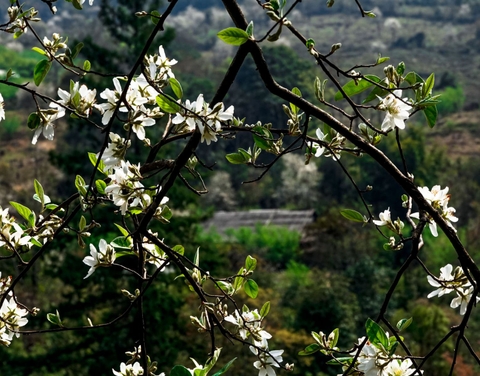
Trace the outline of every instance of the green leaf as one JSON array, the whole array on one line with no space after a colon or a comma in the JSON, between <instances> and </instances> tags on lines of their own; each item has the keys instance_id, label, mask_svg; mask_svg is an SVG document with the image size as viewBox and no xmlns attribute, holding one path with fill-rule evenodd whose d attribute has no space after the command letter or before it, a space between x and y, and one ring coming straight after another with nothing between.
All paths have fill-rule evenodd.
<instances>
[{"instance_id":1,"label":"green leaf","mask_svg":"<svg viewBox=\"0 0 480 376\"><path fill-rule=\"evenodd\" d=\"M337 328L332 331L332 332L334 335L334 337L332 341L331 342L330 347L333 348L335 347L338 341L339 337L339 328Z\"/></svg>"},{"instance_id":2,"label":"green leaf","mask_svg":"<svg viewBox=\"0 0 480 376\"><path fill-rule=\"evenodd\" d=\"M32 212L29 208L19 203L12 201L10 201L10 205L12 205L17 211L25 220L29 221L30 216Z\"/></svg>"},{"instance_id":3,"label":"green leaf","mask_svg":"<svg viewBox=\"0 0 480 376\"><path fill-rule=\"evenodd\" d=\"M169 79L170 85L174 93L177 97L179 99L181 99L183 96L183 89L179 81L172 77L170 78Z\"/></svg>"},{"instance_id":4,"label":"green leaf","mask_svg":"<svg viewBox=\"0 0 480 376\"><path fill-rule=\"evenodd\" d=\"M382 97L386 96L388 93L388 91L378 86L376 86L368 95L362 102L362 104L368 103L369 102L375 99L377 99L377 96ZM383 81L380 83L383 85L387 84Z\"/></svg>"},{"instance_id":5,"label":"green leaf","mask_svg":"<svg viewBox=\"0 0 480 376\"><path fill-rule=\"evenodd\" d=\"M58 314L58 310L56 314L52 313L47 313L47 320L53 324L55 325L62 326L62 323Z\"/></svg>"},{"instance_id":6,"label":"green leaf","mask_svg":"<svg viewBox=\"0 0 480 376\"><path fill-rule=\"evenodd\" d=\"M181 365L177 365L173 367L170 373L170 376L192 376L192 375L189 370L185 367Z\"/></svg>"},{"instance_id":7,"label":"green leaf","mask_svg":"<svg viewBox=\"0 0 480 376\"><path fill-rule=\"evenodd\" d=\"M28 222L32 228L35 227L36 221L36 216L34 212L32 211L29 216L27 220Z\"/></svg>"},{"instance_id":8,"label":"green leaf","mask_svg":"<svg viewBox=\"0 0 480 376\"><path fill-rule=\"evenodd\" d=\"M432 129L435 125L437 120L438 112L436 104L435 106L430 106L423 109L424 114L426 118L428 124Z\"/></svg>"},{"instance_id":9,"label":"green leaf","mask_svg":"<svg viewBox=\"0 0 480 376\"><path fill-rule=\"evenodd\" d=\"M345 85L342 88L346 95L350 97L358 94L366 90L374 84L362 78L358 78L349 82ZM381 80L380 78L374 75L365 75L365 77L374 82L378 84ZM337 101L344 98L342 92L338 91L335 95L334 99Z\"/></svg>"},{"instance_id":10,"label":"green leaf","mask_svg":"<svg viewBox=\"0 0 480 376\"><path fill-rule=\"evenodd\" d=\"M37 195L42 205L42 207L45 203L45 197L44 190L41 184L35 178L34 183L34 188Z\"/></svg>"},{"instance_id":11,"label":"green leaf","mask_svg":"<svg viewBox=\"0 0 480 376\"><path fill-rule=\"evenodd\" d=\"M79 175L77 175L75 179L75 186L80 194L83 196L86 196L87 192L85 185L86 184L84 179Z\"/></svg>"},{"instance_id":12,"label":"green leaf","mask_svg":"<svg viewBox=\"0 0 480 376\"><path fill-rule=\"evenodd\" d=\"M153 10L151 13L151 17L150 18L153 24L157 25L161 16L161 15L157 10Z\"/></svg>"},{"instance_id":13,"label":"green leaf","mask_svg":"<svg viewBox=\"0 0 480 376\"><path fill-rule=\"evenodd\" d=\"M171 249L174 251L180 254L181 255L183 255L185 251L184 247L181 245L176 245Z\"/></svg>"},{"instance_id":14,"label":"green leaf","mask_svg":"<svg viewBox=\"0 0 480 376\"><path fill-rule=\"evenodd\" d=\"M81 232L85 229L86 225L86 220L84 216L82 215L79 221L79 229Z\"/></svg>"},{"instance_id":15,"label":"green leaf","mask_svg":"<svg viewBox=\"0 0 480 376\"><path fill-rule=\"evenodd\" d=\"M260 311L260 315L262 318L266 317L270 310L270 303L268 300L262 307Z\"/></svg>"},{"instance_id":16,"label":"green leaf","mask_svg":"<svg viewBox=\"0 0 480 376\"><path fill-rule=\"evenodd\" d=\"M299 108L295 105L291 103L290 102L290 107L294 115L298 114ZM302 96L301 91L296 87L295 86L292 90L292 93L300 97Z\"/></svg>"},{"instance_id":17,"label":"green leaf","mask_svg":"<svg viewBox=\"0 0 480 376\"><path fill-rule=\"evenodd\" d=\"M238 46L244 44L249 38L249 34L245 31L241 29L232 27L231 27L224 29L217 33L217 35L220 39L228 44Z\"/></svg>"},{"instance_id":18,"label":"green leaf","mask_svg":"<svg viewBox=\"0 0 480 376\"><path fill-rule=\"evenodd\" d=\"M71 53L71 58L74 59L78 56L79 53L82 49L84 47L84 43L80 42L74 47Z\"/></svg>"},{"instance_id":19,"label":"green leaf","mask_svg":"<svg viewBox=\"0 0 480 376\"><path fill-rule=\"evenodd\" d=\"M125 236L119 236L112 240L110 244L114 247L116 248L132 250L132 244L129 239Z\"/></svg>"},{"instance_id":20,"label":"green leaf","mask_svg":"<svg viewBox=\"0 0 480 376\"><path fill-rule=\"evenodd\" d=\"M215 376L220 376L226 372L237 358L234 358L227 363L227 364L214 374L212 375Z\"/></svg>"},{"instance_id":21,"label":"green leaf","mask_svg":"<svg viewBox=\"0 0 480 376\"><path fill-rule=\"evenodd\" d=\"M39 48L40 47L32 47L32 50L42 55L46 56L47 54L44 50Z\"/></svg>"},{"instance_id":22,"label":"green leaf","mask_svg":"<svg viewBox=\"0 0 480 376\"><path fill-rule=\"evenodd\" d=\"M253 21L250 21L250 22L247 27L246 30L246 32L250 38L251 37L253 36L254 25Z\"/></svg>"},{"instance_id":23,"label":"green leaf","mask_svg":"<svg viewBox=\"0 0 480 376\"><path fill-rule=\"evenodd\" d=\"M34 82L36 86L39 86L46 76L52 64L52 62L48 60L40 60L36 65L34 69Z\"/></svg>"},{"instance_id":24,"label":"green leaf","mask_svg":"<svg viewBox=\"0 0 480 376\"><path fill-rule=\"evenodd\" d=\"M240 148L239 147L238 151L241 155L242 154L246 161L249 161L252 157L248 151L244 149Z\"/></svg>"},{"instance_id":25,"label":"green leaf","mask_svg":"<svg viewBox=\"0 0 480 376\"><path fill-rule=\"evenodd\" d=\"M350 220L357 222L365 222L365 219L362 214L354 210L348 209L341 209L340 212L342 216Z\"/></svg>"},{"instance_id":26,"label":"green leaf","mask_svg":"<svg viewBox=\"0 0 480 376\"><path fill-rule=\"evenodd\" d=\"M435 79L434 78L434 73L432 73L427 79L425 82L425 84L423 87L422 91L423 97L429 96L428 95L432 92L434 84Z\"/></svg>"},{"instance_id":27,"label":"green leaf","mask_svg":"<svg viewBox=\"0 0 480 376\"><path fill-rule=\"evenodd\" d=\"M298 355L303 356L311 355L312 354L320 350L320 345L316 343L311 343L313 344L308 345L305 349L299 352Z\"/></svg>"},{"instance_id":28,"label":"green leaf","mask_svg":"<svg viewBox=\"0 0 480 376\"><path fill-rule=\"evenodd\" d=\"M252 134L256 145L261 149L263 150L267 150L271 149L271 145L273 141L273 136L271 132L266 128L259 125L260 126L256 126L252 129L254 133Z\"/></svg>"},{"instance_id":29,"label":"green leaf","mask_svg":"<svg viewBox=\"0 0 480 376\"><path fill-rule=\"evenodd\" d=\"M75 8L79 10L82 10L82 6L79 1L80 0L72 0L72 3Z\"/></svg>"},{"instance_id":30,"label":"green leaf","mask_svg":"<svg viewBox=\"0 0 480 376\"><path fill-rule=\"evenodd\" d=\"M198 247L195 254L194 259L194 264L197 266L199 266L199 259L200 261L199 251L200 247Z\"/></svg>"},{"instance_id":31,"label":"green leaf","mask_svg":"<svg viewBox=\"0 0 480 376\"><path fill-rule=\"evenodd\" d=\"M245 284L244 287L246 293L250 298L255 299L258 295L258 287L257 283L253 280L252 279L248 279Z\"/></svg>"},{"instance_id":32,"label":"green leaf","mask_svg":"<svg viewBox=\"0 0 480 376\"><path fill-rule=\"evenodd\" d=\"M88 72L88 70L89 72L91 68L91 64L89 60L85 60L83 64L83 70Z\"/></svg>"},{"instance_id":33,"label":"green leaf","mask_svg":"<svg viewBox=\"0 0 480 376\"><path fill-rule=\"evenodd\" d=\"M405 64L403 61L399 63L396 70L399 75L402 76L404 74L405 70L406 66L405 68Z\"/></svg>"},{"instance_id":34,"label":"green leaf","mask_svg":"<svg viewBox=\"0 0 480 376\"><path fill-rule=\"evenodd\" d=\"M257 260L249 255L248 255L245 262L245 267L248 273L249 272L255 270L257 264Z\"/></svg>"},{"instance_id":35,"label":"green leaf","mask_svg":"<svg viewBox=\"0 0 480 376\"><path fill-rule=\"evenodd\" d=\"M90 161L93 166L96 166L97 162L98 159L96 154L91 152L88 152L88 156ZM102 159L99 163L98 167L98 171L104 174L106 174L105 172L105 168L106 168L105 164Z\"/></svg>"},{"instance_id":36,"label":"green leaf","mask_svg":"<svg viewBox=\"0 0 480 376\"><path fill-rule=\"evenodd\" d=\"M107 185L104 180L100 179L97 179L95 183L96 188L99 193L101 194L105 194L105 189L107 186Z\"/></svg>"},{"instance_id":37,"label":"green leaf","mask_svg":"<svg viewBox=\"0 0 480 376\"><path fill-rule=\"evenodd\" d=\"M383 328L375 322L369 318L365 325L367 337L370 342L375 345L379 346L383 346L384 349L389 349L389 341Z\"/></svg>"},{"instance_id":38,"label":"green leaf","mask_svg":"<svg viewBox=\"0 0 480 376\"><path fill-rule=\"evenodd\" d=\"M413 72L409 72L404 78L404 80L408 82L411 86L415 85L417 83L424 83L424 82L423 78L416 73L412 71Z\"/></svg>"},{"instance_id":39,"label":"green leaf","mask_svg":"<svg viewBox=\"0 0 480 376\"><path fill-rule=\"evenodd\" d=\"M410 319L403 319L399 321L396 325L396 326L399 331L404 330L410 326L413 320L413 318L408 318Z\"/></svg>"},{"instance_id":40,"label":"green leaf","mask_svg":"<svg viewBox=\"0 0 480 376\"><path fill-rule=\"evenodd\" d=\"M163 95L159 95L156 97L156 101L159 107L165 112L174 114L179 112L180 110L180 106L174 101L167 97Z\"/></svg>"},{"instance_id":41,"label":"green leaf","mask_svg":"<svg viewBox=\"0 0 480 376\"><path fill-rule=\"evenodd\" d=\"M326 364L333 365L348 365L352 362L353 358L351 357L337 357L337 358L327 361Z\"/></svg>"},{"instance_id":42,"label":"green leaf","mask_svg":"<svg viewBox=\"0 0 480 376\"><path fill-rule=\"evenodd\" d=\"M128 237L130 235L128 231L120 225L115 223L115 225L119 230L122 234L123 236Z\"/></svg>"},{"instance_id":43,"label":"green leaf","mask_svg":"<svg viewBox=\"0 0 480 376\"><path fill-rule=\"evenodd\" d=\"M247 162L248 161L242 153L230 153L225 156L228 161L233 164L243 164Z\"/></svg>"},{"instance_id":44,"label":"green leaf","mask_svg":"<svg viewBox=\"0 0 480 376\"><path fill-rule=\"evenodd\" d=\"M37 129L40 125L41 120L37 113L35 112L34 112L30 114L27 121L27 125L29 129Z\"/></svg>"},{"instance_id":45,"label":"green leaf","mask_svg":"<svg viewBox=\"0 0 480 376\"><path fill-rule=\"evenodd\" d=\"M375 64L379 65L389 60L391 59L388 57L381 57L380 53Z\"/></svg>"}]
</instances>

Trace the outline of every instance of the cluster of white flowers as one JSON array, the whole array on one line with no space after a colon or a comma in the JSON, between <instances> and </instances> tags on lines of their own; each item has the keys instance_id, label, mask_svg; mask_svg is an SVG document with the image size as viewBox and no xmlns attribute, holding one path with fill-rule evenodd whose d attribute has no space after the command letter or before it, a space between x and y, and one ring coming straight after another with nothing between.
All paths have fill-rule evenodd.
<instances>
[{"instance_id":1,"label":"cluster of white flowers","mask_svg":"<svg viewBox=\"0 0 480 376\"><path fill-rule=\"evenodd\" d=\"M383 121L381 127L382 131L386 132L392 130L396 127L400 129L405 129L405 122L409 117L412 106L408 104L408 98L401 99L402 94L402 90L395 90L394 92L388 95L384 98L378 97L381 101L378 107L381 110L386 110L386 116Z\"/></svg>"},{"instance_id":2,"label":"cluster of white flowers","mask_svg":"<svg viewBox=\"0 0 480 376\"><path fill-rule=\"evenodd\" d=\"M318 140L322 143L312 142L307 142L307 146L314 152L314 156L317 157L323 156L328 157L332 157L335 161L341 159L341 149L345 140L345 138L336 132L333 138L329 142L327 139L327 134L324 134L320 129L316 129L316 133ZM324 146L328 143L328 147Z\"/></svg>"},{"instance_id":3,"label":"cluster of white flowers","mask_svg":"<svg viewBox=\"0 0 480 376\"><path fill-rule=\"evenodd\" d=\"M164 85L164 81L168 80L170 78L174 78L175 76L170 67L177 63L177 60L167 58L164 50L162 45L159 48L159 53L152 56L146 56L145 61L145 65L147 68L147 73L151 81L155 82L155 84Z\"/></svg>"},{"instance_id":4,"label":"cluster of white flowers","mask_svg":"<svg viewBox=\"0 0 480 376\"><path fill-rule=\"evenodd\" d=\"M435 185L431 190L427 187L418 187L418 189L422 194L426 201L435 209L439 211L449 226L453 228L452 222L457 222L458 218L453 214L457 211L452 207L448 207L450 196L448 193L449 188L447 187L441 189L439 185ZM433 236L438 237L437 225L435 221L427 213L427 218L429 222L429 227L431 232ZM419 219L419 212L409 215L413 218Z\"/></svg>"},{"instance_id":5,"label":"cluster of white flowers","mask_svg":"<svg viewBox=\"0 0 480 376\"><path fill-rule=\"evenodd\" d=\"M217 141L217 134L221 129L221 122L232 120L233 118L234 107L231 106L225 110L223 102L218 103L211 109L208 103L204 101L203 94L200 94L195 101L191 102L187 99L184 105L185 108L173 118L172 122L176 125L177 130L179 133L193 131L197 126L202 136L201 142L205 141L207 145Z\"/></svg>"},{"instance_id":6,"label":"cluster of white flowers","mask_svg":"<svg viewBox=\"0 0 480 376\"><path fill-rule=\"evenodd\" d=\"M57 120L65 115L65 109L57 104L52 102L49 109L43 109L37 112L40 119L40 124L36 129L32 140L32 144L36 144L41 133L48 140L53 140L54 136L54 126L53 122Z\"/></svg>"},{"instance_id":7,"label":"cluster of white flowers","mask_svg":"<svg viewBox=\"0 0 480 376\"><path fill-rule=\"evenodd\" d=\"M109 137L112 143L109 143L102 156L102 160L104 163L107 170L111 170L111 169L120 165L122 160L124 160L126 154L126 150L130 147L131 141L123 138L119 135L112 132L110 132ZM98 159L99 154L97 154Z\"/></svg>"},{"instance_id":8,"label":"cluster of white flowers","mask_svg":"<svg viewBox=\"0 0 480 376\"><path fill-rule=\"evenodd\" d=\"M128 364L128 365L122 362L120 366L120 371L116 371L112 369L114 375L117 376L139 376L144 374L144 371L142 367L139 362L135 362L134 364Z\"/></svg>"},{"instance_id":9,"label":"cluster of white flowers","mask_svg":"<svg viewBox=\"0 0 480 376\"><path fill-rule=\"evenodd\" d=\"M77 114L88 117L91 112L95 102L96 98L96 89L89 90L86 85L71 81L70 84L70 93L64 90L59 88L58 91L58 95L61 99L57 102L66 107L73 109ZM61 106L57 104L50 105L60 110Z\"/></svg>"},{"instance_id":10,"label":"cluster of white flowers","mask_svg":"<svg viewBox=\"0 0 480 376\"><path fill-rule=\"evenodd\" d=\"M358 339L358 347L361 348L360 352L357 358L357 363L353 370L352 375L359 371L365 376L409 376L417 372L414 368L410 368L413 364L410 359L403 359L395 355L390 355L383 349L376 346L368 341L361 347L366 337L362 337ZM357 355L358 351L357 349L349 354L353 357ZM343 371L347 370L348 366L343 366ZM337 376L343 375L342 373Z\"/></svg>"},{"instance_id":11,"label":"cluster of white flowers","mask_svg":"<svg viewBox=\"0 0 480 376\"><path fill-rule=\"evenodd\" d=\"M275 376L276 373L272 367L279 367L281 362L283 361L282 355L285 350L276 350L270 351L269 349L267 340L272 338L271 334L264 330L262 326L263 317L259 314L257 309L251 311L245 308L240 315L237 310L232 314L225 317L225 321L232 323L237 327L238 334L244 341L250 336L252 336L254 346L250 346L250 350L258 357L258 360L254 362L253 366L259 370L259 376Z\"/></svg>"},{"instance_id":12,"label":"cluster of white flowers","mask_svg":"<svg viewBox=\"0 0 480 376\"><path fill-rule=\"evenodd\" d=\"M272 338L272 336L262 328L262 318L257 309L243 312L240 314L236 309L234 313L225 317L225 321L229 322L237 326L239 336L245 340L248 336L252 335L255 341L260 342Z\"/></svg>"},{"instance_id":13,"label":"cluster of white flowers","mask_svg":"<svg viewBox=\"0 0 480 376\"><path fill-rule=\"evenodd\" d=\"M9 215L9 208L2 209L0 205L0 248L4 248L9 251L12 252L16 251L19 248L25 246L29 248L32 246L31 239L32 239L21 227L15 220L16 219Z\"/></svg>"},{"instance_id":14,"label":"cluster of white flowers","mask_svg":"<svg viewBox=\"0 0 480 376\"><path fill-rule=\"evenodd\" d=\"M404 224L398 217L396 221L392 221L390 209L388 207L388 209L384 211L379 214L379 220L373 220L373 223L377 226L386 226L391 230L400 235L404 226Z\"/></svg>"},{"instance_id":15,"label":"cluster of white flowers","mask_svg":"<svg viewBox=\"0 0 480 376\"><path fill-rule=\"evenodd\" d=\"M440 276L434 278L431 276L426 277L430 285L437 288L426 297L430 298L436 296L440 297L453 291L455 291L458 296L452 299L450 306L454 309L460 306L460 314L464 316L467 306L473 295L473 291L474 289L470 282L464 273L463 269L459 266L453 270L452 264L448 264L440 269ZM476 301L479 302L480 298L476 296Z\"/></svg>"},{"instance_id":16,"label":"cluster of white flowers","mask_svg":"<svg viewBox=\"0 0 480 376\"><path fill-rule=\"evenodd\" d=\"M28 314L28 311L17 304L16 298L10 290L7 297L5 294L11 284L12 280L11 276L1 278L1 271L0 274L0 298L4 298L2 305L0 308L0 344L7 346L9 346L14 336L18 337L20 336L19 329L27 324L28 320L24 317ZM39 311L36 307L34 311Z\"/></svg>"},{"instance_id":17,"label":"cluster of white flowers","mask_svg":"<svg viewBox=\"0 0 480 376\"><path fill-rule=\"evenodd\" d=\"M87 256L83 259L83 263L90 267L90 268L87 274L84 278L85 279L92 275L98 267L106 267L111 266L114 262L116 258L116 254L115 250L112 245L108 244L104 239L101 239L99 243L99 252L93 244L90 244L90 256Z\"/></svg>"},{"instance_id":18,"label":"cluster of white flowers","mask_svg":"<svg viewBox=\"0 0 480 376\"><path fill-rule=\"evenodd\" d=\"M120 166L114 168L114 173L108 176L111 180L110 184L105 188L105 192L113 201L115 205L120 207L123 216L129 208L138 207L144 208L150 205L151 201L151 196L147 193L143 185L138 181L142 179L142 177L140 173L139 166L131 165L130 162L120 161Z\"/></svg>"}]
</instances>

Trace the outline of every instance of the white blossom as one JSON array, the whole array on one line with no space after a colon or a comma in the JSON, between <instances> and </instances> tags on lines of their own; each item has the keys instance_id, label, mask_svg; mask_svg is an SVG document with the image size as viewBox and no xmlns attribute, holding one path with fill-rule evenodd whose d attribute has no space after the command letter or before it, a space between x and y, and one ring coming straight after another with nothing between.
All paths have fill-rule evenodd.
<instances>
[{"instance_id":1,"label":"white blossom","mask_svg":"<svg viewBox=\"0 0 480 376\"><path fill-rule=\"evenodd\" d=\"M99 251L97 251L94 245L90 243L90 256L86 256L82 262L91 267L90 268L87 274L84 278L85 279L92 275L96 268L103 266L110 266L115 261L116 257L116 253L113 247L107 243L104 239L101 239L99 245Z\"/></svg>"},{"instance_id":2,"label":"white blossom","mask_svg":"<svg viewBox=\"0 0 480 376\"><path fill-rule=\"evenodd\" d=\"M254 362L253 366L259 370L259 376L276 376L275 370L271 366L279 368L279 363L283 362L282 353L283 355L284 350L277 350L269 351L269 353L263 351L259 351L256 347L250 346L250 350L256 355L258 356L259 360Z\"/></svg>"},{"instance_id":3,"label":"white blossom","mask_svg":"<svg viewBox=\"0 0 480 376\"><path fill-rule=\"evenodd\" d=\"M405 120L409 118L412 107L411 105L407 104L408 98L400 99L402 94L402 90L396 90L391 94L387 95L384 99L380 98L381 102L379 106L380 109L384 109L387 113L382 123L381 127L382 131L389 131L395 129L396 126L400 129L405 129Z\"/></svg>"},{"instance_id":4,"label":"white blossom","mask_svg":"<svg viewBox=\"0 0 480 376\"><path fill-rule=\"evenodd\" d=\"M4 101L4 99L1 93L0 94L0 121L5 119L5 118Z\"/></svg>"},{"instance_id":5,"label":"white blossom","mask_svg":"<svg viewBox=\"0 0 480 376\"><path fill-rule=\"evenodd\" d=\"M141 366L139 362L135 362L133 365L131 364L126 365L126 364L122 362L120 366L120 371L116 371L112 369L114 375L117 376L139 376L144 374L143 368Z\"/></svg>"}]
</instances>

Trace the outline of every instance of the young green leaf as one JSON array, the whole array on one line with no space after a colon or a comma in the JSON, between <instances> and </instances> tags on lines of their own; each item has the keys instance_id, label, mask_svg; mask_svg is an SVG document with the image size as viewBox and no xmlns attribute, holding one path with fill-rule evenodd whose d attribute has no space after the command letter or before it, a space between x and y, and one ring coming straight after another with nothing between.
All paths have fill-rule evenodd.
<instances>
[{"instance_id":1,"label":"young green leaf","mask_svg":"<svg viewBox=\"0 0 480 376\"><path fill-rule=\"evenodd\" d=\"M413 320L413 318L408 318L410 319L403 319L399 321L396 325L396 326L399 331L404 330L409 327Z\"/></svg>"},{"instance_id":2,"label":"young green leaf","mask_svg":"<svg viewBox=\"0 0 480 376\"><path fill-rule=\"evenodd\" d=\"M90 71L91 67L91 64L89 60L85 60L83 64L83 70L87 72Z\"/></svg>"},{"instance_id":3,"label":"young green leaf","mask_svg":"<svg viewBox=\"0 0 480 376\"><path fill-rule=\"evenodd\" d=\"M96 188L99 194L105 194L105 189L107 186L107 185L104 180L100 179L97 179L95 183Z\"/></svg>"},{"instance_id":4,"label":"young green leaf","mask_svg":"<svg viewBox=\"0 0 480 376\"><path fill-rule=\"evenodd\" d=\"M228 161L233 164L243 164L247 162L248 161L242 153L230 153L225 156Z\"/></svg>"},{"instance_id":5,"label":"young green leaf","mask_svg":"<svg viewBox=\"0 0 480 376\"><path fill-rule=\"evenodd\" d=\"M46 52L38 47L32 47L32 50L44 56L48 55L47 54Z\"/></svg>"},{"instance_id":6,"label":"young green leaf","mask_svg":"<svg viewBox=\"0 0 480 376\"><path fill-rule=\"evenodd\" d=\"M183 246L181 245L176 245L171 249L174 251L180 254L181 255L183 255L185 250Z\"/></svg>"},{"instance_id":7,"label":"young green leaf","mask_svg":"<svg viewBox=\"0 0 480 376\"><path fill-rule=\"evenodd\" d=\"M357 222L365 222L365 219L362 214L354 210L348 209L341 209L340 212L342 216L350 220Z\"/></svg>"},{"instance_id":8,"label":"young green leaf","mask_svg":"<svg viewBox=\"0 0 480 376\"><path fill-rule=\"evenodd\" d=\"M300 351L297 355L304 356L310 355L320 350L320 345L316 343L311 343L313 344L308 345L305 349Z\"/></svg>"},{"instance_id":9,"label":"young green leaf","mask_svg":"<svg viewBox=\"0 0 480 376\"><path fill-rule=\"evenodd\" d=\"M249 34L245 31L241 29L232 27L231 27L224 29L217 33L217 35L220 39L228 44L232 45L236 45L238 46L244 44L249 38Z\"/></svg>"},{"instance_id":10,"label":"young green leaf","mask_svg":"<svg viewBox=\"0 0 480 376\"><path fill-rule=\"evenodd\" d=\"M179 81L172 77L168 79L170 80L169 81L170 85L174 93L177 97L179 99L181 99L183 96L183 89Z\"/></svg>"},{"instance_id":11,"label":"young green leaf","mask_svg":"<svg viewBox=\"0 0 480 376\"><path fill-rule=\"evenodd\" d=\"M262 318L266 317L270 310L270 303L268 300L262 307L260 311L260 315Z\"/></svg>"},{"instance_id":12,"label":"young green leaf","mask_svg":"<svg viewBox=\"0 0 480 376\"><path fill-rule=\"evenodd\" d=\"M32 212L29 208L19 203L12 201L10 201L10 205L14 207L17 211L25 220L29 221L29 218Z\"/></svg>"},{"instance_id":13,"label":"young green leaf","mask_svg":"<svg viewBox=\"0 0 480 376\"><path fill-rule=\"evenodd\" d=\"M225 373L228 369L233 363L237 358L234 358L227 363L227 364L214 374L212 375L215 376L220 376Z\"/></svg>"},{"instance_id":14,"label":"young green leaf","mask_svg":"<svg viewBox=\"0 0 480 376\"><path fill-rule=\"evenodd\" d=\"M373 85L373 83L361 78L348 82L346 85L345 84L342 88L346 95L350 97L358 94L366 90ZM371 81L376 82L374 83L378 83L382 80L380 78L374 75L365 75L365 78L367 78ZM344 98L342 92L338 91L335 95L334 99L337 101Z\"/></svg>"},{"instance_id":15,"label":"young green leaf","mask_svg":"<svg viewBox=\"0 0 480 376\"><path fill-rule=\"evenodd\" d=\"M189 370L185 367L180 365L177 365L173 367L170 373L170 376L192 376L192 375Z\"/></svg>"},{"instance_id":16,"label":"young green leaf","mask_svg":"<svg viewBox=\"0 0 480 376\"><path fill-rule=\"evenodd\" d=\"M255 299L258 295L258 291L259 291L257 283L253 280L252 279L248 279L245 284L244 286L245 292L250 298Z\"/></svg>"},{"instance_id":17,"label":"young green leaf","mask_svg":"<svg viewBox=\"0 0 480 376\"><path fill-rule=\"evenodd\" d=\"M45 197L44 190L41 184L35 178L34 183L34 188L37 195L42 205L42 207L45 203Z\"/></svg>"},{"instance_id":18,"label":"young green leaf","mask_svg":"<svg viewBox=\"0 0 480 376\"><path fill-rule=\"evenodd\" d=\"M290 107L292 111L293 114L298 114L299 108L295 105L291 103L290 102ZM295 86L292 90L292 93L300 97L302 96L301 91L296 87Z\"/></svg>"},{"instance_id":19,"label":"young green leaf","mask_svg":"<svg viewBox=\"0 0 480 376\"><path fill-rule=\"evenodd\" d=\"M383 328L375 322L369 318L365 325L367 337L369 341L373 344L378 346L381 345L384 349L389 350L389 341Z\"/></svg>"},{"instance_id":20,"label":"young green leaf","mask_svg":"<svg viewBox=\"0 0 480 376\"><path fill-rule=\"evenodd\" d=\"M423 109L424 114L426 118L428 124L432 129L435 125L437 120L438 112L436 104L435 106L430 106Z\"/></svg>"},{"instance_id":21,"label":"young green leaf","mask_svg":"<svg viewBox=\"0 0 480 376\"><path fill-rule=\"evenodd\" d=\"M174 101L167 97L163 95L159 95L156 97L156 101L159 107L164 111L168 113L174 114L179 112L180 110L180 106Z\"/></svg>"},{"instance_id":22,"label":"young green leaf","mask_svg":"<svg viewBox=\"0 0 480 376\"><path fill-rule=\"evenodd\" d=\"M86 220L84 216L82 215L79 221L79 229L81 232L85 229L86 225Z\"/></svg>"},{"instance_id":23,"label":"young green leaf","mask_svg":"<svg viewBox=\"0 0 480 376\"><path fill-rule=\"evenodd\" d=\"M253 34L254 26L253 21L249 21L251 22L249 23L246 29L246 32L250 38L251 36L252 38Z\"/></svg>"},{"instance_id":24,"label":"young green leaf","mask_svg":"<svg viewBox=\"0 0 480 376\"><path fill-rule=\"evenodd\" d=\"M150 16L151 22L155 25L157 25L161 16L161 15L157 10L153 10L151 13L151 18Z\"/></svg>"},{"instance_id":25,"label":"young green leaf","mask_svg":"<svg viewBox=\"0 0 480 376\"><path fill-rule=\"evenodd\" d=\"M434 73L433 73L426 79L425 84L422 89L423 98L424 97L426 97L431 94L431 93L433 89L435 79L434 78Z\"/></svg>"},{"instance_id":26,"label":"young green leaf","mask_svg":"<svg viewBox=\"0 0 480 376\"><path fill-rule=\"evenodd\" d=\"M257 263L257 260L249 255L248 255L245 262L245 270L246 268L247 272L254 271L256 267Z\"/></svg>"},{"instance_id":27,"label":"young green leaf","mask_svg":"<svg viewBox=\"0 0 480 376\"><path fill-rule=\"evenodd\" d=\"M36 112L32 112L28 117L27 124L28 128L33 129L37 129L40 125L40 117Z\"/></svg>"},{"instance_id":28,"label":"young green leaf","mask_svg":"<svg viewBox=\"0 0 480 376\"><path fill-rule=\"evenodd\" d=\"M48 60L40 60L36 65L34 69L34 82L36 86L39 86L46 76L52 64L52 62Z\"/></svg>"}]
</instances>

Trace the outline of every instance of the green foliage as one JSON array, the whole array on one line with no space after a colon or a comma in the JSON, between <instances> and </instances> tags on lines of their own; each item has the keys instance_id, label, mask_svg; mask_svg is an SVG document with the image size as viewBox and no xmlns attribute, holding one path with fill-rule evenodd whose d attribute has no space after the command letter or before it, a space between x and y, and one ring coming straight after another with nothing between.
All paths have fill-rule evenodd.
<instances>
[{"instance_id":1,"label":"green foliage","mask_svg":"<svg viewBox=\"0 0 480 376\"><path fill-rule=\"evenodd\" d=\"M458 112L462 109L466 98L462 86L457 86L455 87L446 87L441 93L440 101L437 105L438 111L440 115L446 115Z\"/></svg>"},{"instance_id":2,"label":"green foliage","mask_svg":"<svg viewBox=\"0 0 480 376\"><path fill-rule=\"evenodd\" d=\"M291 231L282 227L272 226L262 226L258 225L254 230L246 228L229 229L228 233L237 243L250 252L255 253L269 261L271 263L280 267L284 267L291 260L295 259L299 252L299 248L300 234L296 231Z\"/></svg>"}]
</instances>

